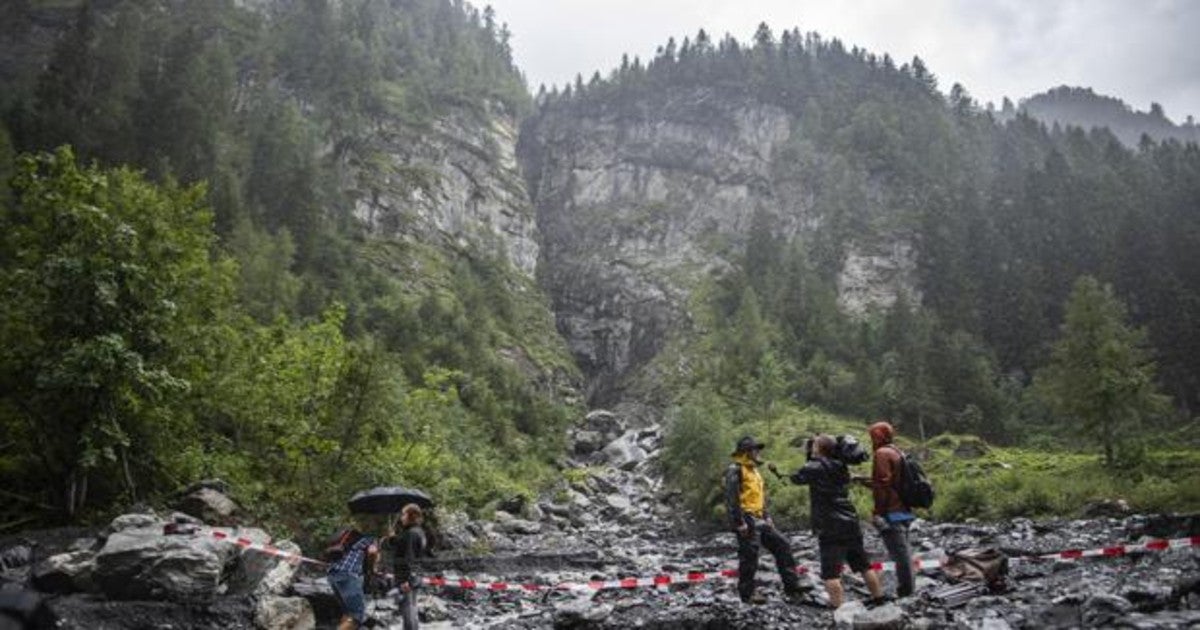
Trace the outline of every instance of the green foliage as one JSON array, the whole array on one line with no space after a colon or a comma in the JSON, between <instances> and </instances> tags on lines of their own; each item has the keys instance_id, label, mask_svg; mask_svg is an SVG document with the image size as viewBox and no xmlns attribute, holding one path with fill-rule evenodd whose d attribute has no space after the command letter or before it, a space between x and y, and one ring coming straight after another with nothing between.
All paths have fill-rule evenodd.
<instances>
[{"instance_id":1,"label":"green foliage","mask_svg":"<svg viewBox=\"0 0 1200 630\"><path fill-rule=\"evenodd\" d=\"M5 431L25 444L38 486L57 487L58 502L71 515L86 503L89 478L98 477L92 493L137 493L137 480L158 473L157 455L190 430L179 411L192 383L181 377L178 367L187 354L186 339L197 327L205 327L208 312L224 307L229 278L220 262L212 265L212 215L202 206L203 188L155 187L130 170L103 171L77 165L71 150L63 148L55 153L21 158L13 184L14 199L0 220L4 254L0 258L0 279L5 307L0 339L7 350L0 365Z\"/></svg>"},{"instance_id":2,"label":"green foliage","mask_svg":"<svg viewBox=\"0 0 1200 630\"><path fill-rule=\"evenodd\" d=\"M1043 397L1053 409L1075 424L1083 434L1092 436L1103 449L1106 465L1115 465L1123 443L1131 433L1165 412L1168 402L1157 390L1154 381L1154 367L1142 346L1144 333L1125 326L1124 306L1113 296L1111 287L1100 285L1095 279L1085 276L1078 280L1067 305L1062 337L1054 349L1052 362L1038 374L1037 385Z\"/></svg>"},{"instance_id":3,"label":"green foliage","mask_svg":"<svg viewBox=\"0 0 1200 630\"><path fill-rule=\"evenodd\" d=\"M728 409L721 399L711 392L695 391L683 401L682 405L674 409L668 422L662 462L666 479L681 490L688 509L701 518L712 519L722 512L723 476L735 438L727 422Z\"/></svg>"}]
</instances>

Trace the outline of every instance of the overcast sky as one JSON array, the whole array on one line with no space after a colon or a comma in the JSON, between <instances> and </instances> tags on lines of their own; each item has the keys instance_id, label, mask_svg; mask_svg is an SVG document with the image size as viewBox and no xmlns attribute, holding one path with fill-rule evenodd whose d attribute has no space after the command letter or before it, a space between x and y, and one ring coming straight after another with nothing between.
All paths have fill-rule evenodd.
<instances>
[{"instance_id":1,"label":"overcast sky","mask_svg":"<svg viewBox=\"0 0 1200 630\"><path fill-rule=\"evenodd\" d=\"M692 36L701 27L717 40L727 32L746 43L759 22L767 22L776 34L796 26L876 53L890 53L900 63L918 54L936 75L943 90L960 81L981 104L1008 96L1015 101L1059 85L1092 87L1096 92L1120 98L1138 110L1148 110L1151 102L1161 103L1170 119L1181 123L1189 113L1200 119L1200 0L475 0L477 5L491 4L513 33L514 57L535 91L539 83L563 85L582 72L586 80L596 69L606 75L625 52L647 59L670 36Z\"/></svg>"}]
</instances>

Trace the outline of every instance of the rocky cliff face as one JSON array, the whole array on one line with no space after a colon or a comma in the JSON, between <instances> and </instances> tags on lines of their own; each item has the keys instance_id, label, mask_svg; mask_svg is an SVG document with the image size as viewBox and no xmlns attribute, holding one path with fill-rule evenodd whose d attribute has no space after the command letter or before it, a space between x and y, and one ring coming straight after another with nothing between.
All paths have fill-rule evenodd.
<instances>
[{"instance_id":1,"label":"rocky cliff face","mask_svg":"<svg viewBox=\"0 0 1200 630\"><path fill-rule=\"evenodd\" d=\"M517 127L514 115L491 103L483 113L452 109L437 118L430 127L417 129L387 120L372 140L372 151L378 158L357 166L351 188L357 200L355 213L377 236L406 237L447 243L464 248L479 248L508 259L515 268L532 277L538 258L535 215L519 171L515 155Z\"/></svg>"},{"instance_id":2,"label":"rocky cliff face","mask_svg":"<svg viewBox=\"0 0 1200 630\"><path fill-rule=\"evenodd\" d=\"M784 110L743 96L707 89L663 93L653 101L619 109L591 103L546 108L525 125L519 152L543 237L539 276L552 300L559 327L590 382L593 403L607 404L617 397L627 376L656 355L672 332L686 325L688 297L696 279L730 264L730 254L741 250L755 214L766 213L775 233L789 239L811 232L823 221L814 211L811 192L794 175L795 169L779 169L778 149L790 138L798 122ZM891 304L898 291L910 291L914 264L906 244L866 244L849 252L839 284L845 309L860 314L876 304Z\"/></svg>"}]
</instances>

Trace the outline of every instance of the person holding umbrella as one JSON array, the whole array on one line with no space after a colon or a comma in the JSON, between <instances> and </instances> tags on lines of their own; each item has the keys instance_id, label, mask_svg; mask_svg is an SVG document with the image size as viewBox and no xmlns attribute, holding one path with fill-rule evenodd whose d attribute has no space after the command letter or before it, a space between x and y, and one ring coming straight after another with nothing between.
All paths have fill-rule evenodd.
<instances>
[{"instance_id":1,"label":"person holding umbrella","mask_svg":"<svg viewBox=\"0 0 1200 630\"><path fill-rule=\"evenodd\" d=\"M338 625L338 630L354 630L366 622L366 603L364 589L364 573L369 575L373 572L378 560L378 546L376 537L362 532L366 527L355 527L340 532L333 543L326 551L326 555L330 562L327 572L327 578L342 609L343 613Z\"/></svg>"},{"instance_id":2,"label":"person holding umbrella","mask_svg":"<svg viewBox=\"0 0 1200 630\"><path fill-rule=\"evenodd\" d=\"M416 572L419 560L425 553L427 541L422 525L424 518L423 510L414 502L403 506L397 525L402 529L398 534L390 530L387 540L393 551L393 564L398 591L397 598L403 622L403 630L417 630L419 625L416 590L420 583L420 579Z\"/></svg>"},{"instance_id":3,"label":"person holding umbrella","mask_svg":"<svg viewBox=\"0 0 1200 630\"><path fill-rule=\"evenodd\" d=\"M424 518L424 510L432 508L434 503L429 495L418 489L399 486L390 486L368 489L357 493L348 501L348 507L352 512L384 515L401 514L398 524L402 529L397 535L392 527L383 541L393 549L393 558L398 590L398 601L400 605L405 630L416 630L418 623L415 588L420 582L413 569L417 560L425 552L426 538L422 525Z\"/></svg>"}]
</instances>

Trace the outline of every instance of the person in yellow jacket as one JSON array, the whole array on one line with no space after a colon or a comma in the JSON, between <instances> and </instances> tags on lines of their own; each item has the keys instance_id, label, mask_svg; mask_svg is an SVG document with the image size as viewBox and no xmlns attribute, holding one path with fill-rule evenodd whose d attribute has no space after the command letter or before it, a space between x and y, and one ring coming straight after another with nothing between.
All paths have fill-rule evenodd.
<instances>
[{"instance_id":1,"label":"person in yellow jacket","mask_svg":"<svg viewBox=\"0 0 1200 630\"><path fill-rule=\"evenodd\" d=\"M755 576L758 566L760 544L774 556L787 596L798 597L802 591L796 571L796 563L788 541L775 528L768 512L764 480L759 469L762 463L759 458L761 451L766 446L749 435L739 440L732 455L733 461L725 472L725 500L730 527L737 537L738 547L738 595L744 603L763 603L766 599L755 594Z\"/></svg>"}]
</instances>

